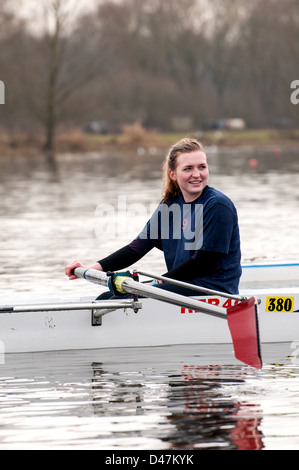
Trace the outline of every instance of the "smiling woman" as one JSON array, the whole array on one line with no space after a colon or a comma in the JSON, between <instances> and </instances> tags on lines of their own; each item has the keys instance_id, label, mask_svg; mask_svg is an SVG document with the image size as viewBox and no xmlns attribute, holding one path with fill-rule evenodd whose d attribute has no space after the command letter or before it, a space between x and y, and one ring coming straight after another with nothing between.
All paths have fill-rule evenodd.
<instances>
[{"instance_id":1,"label":"smiling woman","mask_svg":"<svg viewBox=\"0 0 299 470\"><path fill-rule=\"evenodd\" d=\"M206 153L201 143L194 139L182 139L171 147L164 164L165 185L163 199L144 228L130 244L124 247L90 267L102 271L118 271L132 265L154 248L162 250L168 271L164 276L170 278L189 282L191 288L182 287L166 282L157 285L158 288L176 292L182 295L195 295L192 285L198 285L209 289L213 289L232 294L238 293L241 270L240 261L241 257L238 218L235 207L229 198L219 191L209 186L208 181L209 174ZM66 274L71 279L77 278L73 273L74 268L82 266L77 260L66 267ZM109 292L100 298L112 298L113 293Z\"/></svg>"},{"instance_id":2,"label":"smiling woman","mask_svg":"<svg viewBox=\"0 0 299 470\"><path fill-rule=\"evenodd\" d=\"M208 171L207 160L207 156L203 146L200 142L194 139L182 139L171 147L164 163L164 190L162 199L166 204L170 198L178 196L182 193L182 189L178 180L178 175L180 178L181 171L185 172L186 176L182 180L191 176L186 173L191 171L193 166L204 165ZM205 183L207 184L208 172L205 179ZM199 174L195 181L199 179Z\"/></svg>"},{"instance_id":3,"label":"smiling woman","mask_svg":"<svg viewBox=\"0 0 299 470\"><path fill-rule=\"evenodd\" d=\"M179 155L176 160L176 166L174 170L169 169L169 177L177 184L181 191L185 202L191 202L200 197L205 187L207 186L209 173L206 154L202 151L199 150Z\"/></svg>"}]
</instances>

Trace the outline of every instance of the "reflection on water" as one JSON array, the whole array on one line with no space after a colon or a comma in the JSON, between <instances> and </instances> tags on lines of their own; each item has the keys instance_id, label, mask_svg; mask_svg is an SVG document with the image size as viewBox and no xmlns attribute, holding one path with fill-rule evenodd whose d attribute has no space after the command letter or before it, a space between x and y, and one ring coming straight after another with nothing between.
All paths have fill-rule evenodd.
<instances>
[{"instance_id":1,"label":"reflection on water","mask_svg":"<svg viewBox=\"0 0 299 470\"><path fill-rule=\"evenodd\" d=\"M298 429L299 407L298 392L299 388L298 365L294 364L289 356L290 345L265 346L265 355L275 359L276 363L267 363L261 372L239 364L231 364L231 353L229 345L205 346L179 346L159 348L149 348L25 354L8 356L5 364L0 366L0 449L60 448L119 450L129 449L136 450L149 449L222 450L299 449L299 434Z\"/></svg>"},{"instance_id":2,"label":"reflection on water","mask_svg":"<svg viewBox=\"0 0 299 470\"><path fill-rule=\"evenodd\" d=\"M144 375L135 373L109 374L102 364L93 363L93 370L94 374L92 392L94 411L96 415L102 416L112 412L112 416L122 416L125 412L126 416L146 416L150 410L159 411L166 416L166 420L161 427L157 426L156 437L160 438L162 443L170 448L199 449L223 449L258 450L262 448L262 435L258 429L261 419L262 412L258 405L243 405L239 402L223 394L223 388L227 385L244 384L246 379L238 378L238 373L230 366L209 365L193 366L184 364L180 370L158 377L159 384L144 383ZM132 438L137 431L133 430Z\"/></svg>"},{"instance_id":3,"label":"reflection on water","mask_svg":"<svg viewBox=\"0 0 299 470\"><path fill-rule=\"evenodd\" d=\"M161 195L161 167L165 155L151 152L141 155L137 153L129 155L94 153L83 155L61 155L51 162L43 156L33 158L13 157L0 159L0 211L1 227L0 238L2 287L8 297L73 295L75 286L64 277L64 266L76 258L89 265L127 243L142 229L150 213L150 206L158 203ZM238 209L241 233L243 262L266 260L298 259L298 248L299 224L297 216L299 193L299 186L294 184L294 174L299 171L298 149L286 150L273 149L262 153L255 150L216 150L211 148L209 152L210 184L230 196ZM103 220L95 211L104 204L109 204L114 208L117 220L123 224L124 230L117 230L114 237L109 236L101 229ZM164 261L160 252L150 252L142 262L142 269L160 273L165 271ZM94 294L94 286L81 284L82 295ZM119 208L119 197L126 201L126 205Z\"/></svg>"},{"instance_id":4,"label":"reflection on water","mask_svg":"<svg viewBox=\"0 0 299 470\"><path fill-rule=\"evenodd\" d=\"M263 447L262 442L262 435L258 429L262 414L260 407L254 404L246 405L242 404L237 400L223 394L223 390L228 383L231 387L235 384L245 384L245 378L239 378L237 374L232 373L232 368L227 366L222 367L218 365L200 366L189 366L185 365L183 372L184 381L179 380L171 384L170 400L176 408L177 400L185 400L185 405L182 413L172 413L170 420L175 426L175 431L166 440L174 445L181 445L190 449L197 448L215 450L224 448L242 450L259 450ZM230 377L224 375L229 371Z\"/></svg>"}]
</instances>

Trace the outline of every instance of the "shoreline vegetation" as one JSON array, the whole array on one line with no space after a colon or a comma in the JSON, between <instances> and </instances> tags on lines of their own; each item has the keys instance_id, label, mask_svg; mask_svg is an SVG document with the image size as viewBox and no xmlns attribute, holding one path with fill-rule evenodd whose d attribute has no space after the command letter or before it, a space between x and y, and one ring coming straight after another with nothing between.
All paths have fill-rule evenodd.
<instances>
[{"instance_id":1,"label":"shoreline vegetation","mask_svg":"<svg viewBox=\"0 0 299 470\"><path fill-rule=\"evenodd\" d=\"M75 130L57 133L55 140L55 149L53 153L59 154L68 153L84 153L98 151L120 151L124 152L153 149L164 151L180 138L187 137L197 137L206 147L215 146L220 148L241 147L263 148L276 147L299 147L299 129L269 129L247 130L196 131L186 132L163 132L148 130L137 124L125 126L120 133L109 133L102 135L85 133L80 130ZM22 155L27 156L47 153L43 148L44 141L43 136L17 135L10 136L3 133L0 137L0 156Z\"/></svg>"}]
</instances>

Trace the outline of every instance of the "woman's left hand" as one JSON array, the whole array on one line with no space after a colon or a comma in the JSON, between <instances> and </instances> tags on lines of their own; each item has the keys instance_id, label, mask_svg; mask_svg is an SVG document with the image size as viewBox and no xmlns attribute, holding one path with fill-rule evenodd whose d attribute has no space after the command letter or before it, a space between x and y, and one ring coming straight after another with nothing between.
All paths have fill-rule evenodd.
<instances>
[{"instance_id":1,"label":"woman's left hand","mask_svg":"<svg viewBox=\"0 0 299 470\"><path fill-rule=\"evenodd\" d=\"M163 283L161 282L163 281L159 280L155 279L157 280L153 280L151 284L152 286L156 286Z\"/></svg>"}]
</instances>

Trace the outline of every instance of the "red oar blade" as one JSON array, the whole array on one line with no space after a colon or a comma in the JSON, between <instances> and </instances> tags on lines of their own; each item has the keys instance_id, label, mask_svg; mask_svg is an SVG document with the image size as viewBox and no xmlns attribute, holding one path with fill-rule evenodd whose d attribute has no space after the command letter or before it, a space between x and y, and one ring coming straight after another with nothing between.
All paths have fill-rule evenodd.
<instances>
[{"instance_id":1,"label":"red oar blade","mask_svg":"<svg viewBox=\"0 0 299 470\"><path fill-rule=\"evenodd\" d=\"M258 369L262 369L262 362L258 324L257 301L254 297L241 302L235 306L227 308L227 313L228 323L232 338L236 358L246 364Z\"/></svg>"}]
</instances>

